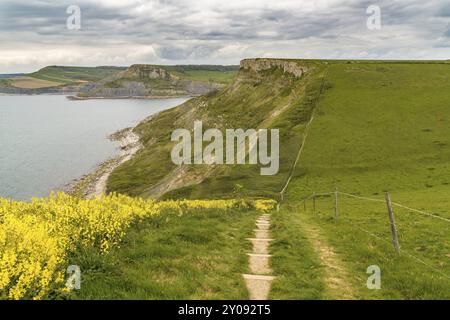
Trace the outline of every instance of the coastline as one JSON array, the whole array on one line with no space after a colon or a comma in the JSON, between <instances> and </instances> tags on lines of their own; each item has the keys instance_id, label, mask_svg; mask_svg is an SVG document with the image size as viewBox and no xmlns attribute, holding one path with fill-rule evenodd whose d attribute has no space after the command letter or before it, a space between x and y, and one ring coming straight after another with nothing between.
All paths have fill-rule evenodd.
<instances>
[{"instance_id":1,"label":"coastline","mask_svg":"<svg viewBox=\"0 0 450 320\"><path fill-rule=\"evenodd\" d=\"M132 159L135 154L142 148L139 135L134 132L134 128L128 128L117 131L108 137L111 141L115 141L119 142L120 154L101 163L95 171L84 176L76 180L67 187L66 191L70 194L84 198L90 199L101 196L101 195L106 193L106 187L108 178L115 169L122 164Z\"/></svg>"},{"instance_id":2,"label":"coastline","mask_svg":"<svg viewBox=\"0 0 450 320\"><path fill-rule=\"evenodd\" d=\"M106 188L108 179L114 170L122 164L132 159L137 152L142 149L143 146L140 142L140 136L133 131L140 123L148 121L162 112L162 111L151 115L142 120L137 126L128 128L121 129L108 136L109 140L119 142L120 153L118 155L103 162L92 172L85 175L80 178L75 180L67 185L63 190L64 191L72 195L83 198L90 199L106 194Z\"/></svg>"},{"instance_id":3,"label":"coastline","mask_svg":"<svg viewBox=\"0 0 450 320\"><path fill-rule=\"evenodd\" d=\"M38 93L8 93L0 92L0 96L46 96L50 95L59 96L66 96L67 99L73 101L98 100L118 100L135 99L139 100L140 99L145 100L168 99L189 98L193 98L198 96L194 95L190 95L168 96L113 96L107 97L109 96L93 97L82 97L76 96L77 92L60 92Z\"/></svg>"},{"instance_id":4,"label":"coastline","mask_svg":"<svg viewBox=\"0 0 450 320\"><path fill-rule=\"evenodd\" d=\"M115 96L107 97L102 96L100 97L87 97L71 96L67 96L67 99L74 101L95 100L108 100L129 99L139 99L146 100L165 99L169 99L188 98L192 98L196 96L188 95L181 95L179 96L119 96L113 97Z\"/></svg>"},{"instance_id":5,"label":"coastline","mask_svg":"<svg viewBox=\"0 0 450 320\"><path fill-rule=\"evenodd\" d=\"M142 123L150 120L154 117L167 110L163 109L158 112L149 115L145 115L130 127L124 129L120 129L113 133L107 132L104 138L113 141L115 152L111 155L99 160L95 165L78 175L70 177L58 186L53 188L48 192L64 192L71 195L82 198L93 198L106 193L107 189L107 182L114 170L124 163L132 159L133 157L143 146L140 142L140 136L137 132L136 128ZM0 93L0 96L35 96L39 95L46 96L61 96L64 94L58 94L54 93L50 94L8 94ZM176 107L194 96L188 96L172 97L166 96L160 97L168 100L173 99L184 99L180 102L178 102L168 109ZM136 97L139 99L160 99L155 96L146 96L144 97ZM130 99L121 97L117 99L124 100Z\"/></svg>"},{"instance_id":6,"label":"coastline","mask_svg":"<svg viewBox=\"0 0 450 320\"><path fill-rule=\"evenodd\" d=\"M6 93L0 92L0 96L47 96L51 95L58 96L67 96L71 94L75 94L77 92L58 92L40 93Z\"/></svg>"}]
</instances>

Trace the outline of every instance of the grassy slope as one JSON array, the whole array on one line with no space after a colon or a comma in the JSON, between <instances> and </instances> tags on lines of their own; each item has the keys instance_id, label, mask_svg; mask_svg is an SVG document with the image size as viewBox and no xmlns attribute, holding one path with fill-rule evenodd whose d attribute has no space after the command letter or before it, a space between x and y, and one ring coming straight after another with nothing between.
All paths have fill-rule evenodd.
<instances>
[{"instance_id":1,"label":"grassy slope","mask_svg":"<svg viewBox=\"0 0 450 320\"><path fill-rule=\"evenodd\" d=\"M50 66L43 68L38 71L18 77L13 77L6 79L0 79L0 86L10 86L22 88L42 88L72 85L82 82L98 81L104 78L112 75L126 68L118 67L78 67L56 66Z\"/></svg>"},{"instance_id":2,"label":"grassy slope","mask_svg":"<svg viewBox=\"0 0 450 320\"><path fill-rule=\"evenodd\" d=\"M384 190L390 191L392 200L412 207L426 210L450 218L450 202L448 198L450 178L448 174L450 150L450 99L449 91L450 66L442 64L391 64L381 63L369 64L333 64L329 69L328 80L332 85L319 107L300 163L288 194L288 200L298 216L322 229L352 275L351 282L359 298L450 298L450 279L440 275L436 270L450 275L450 244L448 236L449 223L425 217L399 208L395 209L401 244L404 254L400 257L396 257L390 244L390 232L386 209L383 203L367 202L341 197L341 219L337 222L332 219L333 214L332 199L324 197L317 201L317 217L312 216L310 202L307 212L303 212L303 203L297 200L314 192L333 191L336 184L341 191L382 199ZM369 291L366 287L366 268L371 265L379 265L382 269L383 291ZM412 254L437 270L431 269L409 258L406 254ZM359 228L367 230L384 239L379 240L364 233Z\"/></svg>"},{"instance_id":3,"label":"grassy slope","mask_svg":"<svg viewBox=\"0 0 450 320\"><path fill-rule=\"evenodd\" d=\"M447 173L450 148L448 128L450 97L447 93L450 74L445 64L387 63L345 63L335 62L328 65L325 96L320 100L316 99L323 69L301 85L280 79L275 72L266 72L263 81L250 80L212 95L191 100L183 106L163 113L154 120L137 127L147 147L134 159L114 173L108 188L137 195L146 195L146 188L173 169L170 164L170 132L175 120L193 109L196 116L207 119L223 117L221 124L246 127L264 125L283 128L291 134L282 138L282 162L284 175L295 157L311 107L320 101L305 149L288 192L286 205L273 218L273 268L278 276L271 293L272 299L318 299L339 298L339 291L330 293L327 273L331 267L321 261L319 249L313 245L307 226L313 226L319 230L347 273L345 285L352 288L354 298L376 299L380 298L399 299L449 298L450 281L438 272L450 273L450 247L447 222L432 219L395 208L403 253L401 257L396 256L390 243L390 232L385 205L377 202L363 202L340 197L341 218L336 222L333 218L332 197L318 198L316 215L312 214L310 201L305 213L301 199L312 192L333 191L336 184L341 191L382 199L384 190L389 190L394 201L450 217L448 194L450 179ZM274 195L284 177L265 180L257 175L256 168L237 167L224 169L201 185L172 192L168 197L212 197L229 196L235 183L244 183L244 194L257 195L262 190ZM126 289L124 273L138 282L142 280L133 270L166 268L155 261L138 260L137 265L118 262L134 251L144 251L164 235L155 235L133 247L128 242L106 265L120 265L117 275L110 270L111 284L100 284L98 295L108 297L107 291L117 286L119 296L134 297L131 293L136 287ZM311 92L310 99L299 100L278 119L264 123L269 110L288 102L294 91L298 97L301 92ZM366 268L376 264L382 268L382 291L368 291ZM182 291L183 297L205 298L190 287L190 292ZM439 271L433 270L409 258L406 253L412 254ZM161 280L152 280L136 291L142 293ZM166 295L146 295L151 298L180 297L173 292ZM232 266L242 271L246 262L244 258ZM189 278L179 275L174 283L180 286ZM143 234L138 230L129 237L137 241ZM188 222L182 233L190 233L194 227ZM164 263L174 267L172 271L185 266L171 264L168 258ZM187 248L178 242L161 252L178 247ZM211 224L202 233L217 232ZM374 238L360 229L368 230L382 239ZM181 124L193 124L193 115ZM187 257L192 254L192 249L181 252ZM238 292L233 297L244 294L240 283ZM198 106L205 102L208 113ZM217 293L211 297L225 297Z\"/></svg>"},{"instance_id":4,"label":"grassy slope","mask_svg":"<svg viewBox=\"0 0 450 320\"><path fill-rule=\"evenodd\" d=\"M237 72L235 71L212 71L204 70L206 71L198 70L191 70L181 73L176 73L183 78L189 80L193 80L207 82L212 82L224 84L228 84L232 83Z\"/></svg>"},{"instance_id":5,"label":"grassy slope","mask_svg":"<svg viewBox=\"0 0 450 320\"><path fill-rule=\"evenodd\" d=\"M181 65L177 66L161 66L167 69L171 72L183 79L197 81L209 82L213 82L223 84L228 84L232 83L239 69L239 66L230 66L208 65Z\"/></svg>"},{"instance_id":6,"label":"grassy slope","mask_svg":"<svg viewBox=\"0 0 450 320\"><path fill-rule=\"evenodd\" d=\"M55 82L63 85L72 84L81 81L98 81L106 77L114 74L126 68L118 67L77 67L55 66L50 66L39 70L39 71L29 74L29 76L39 79L44 80Z\"/></svg>"},{"instance_id":7,"label":"grassy slope","mask_svg":"<svg viewBox=\"0 0 450 320\"><path fill-rule=\"evenodd\" d=\"M73 298L82 299L237 299L248 299L248 294L242 276L247 270L247 253L250 249L250 244L243 239L251 235L257 212L231 211L227 213L211 211L192 213L181 216L175 215L152 218L130 230L121 246L106 256L88 253L77 261L83 271L82 288Z\"/></svg>"},{"instance_id":8,"label":"grassy slope","mask_svg":"<svg viewBox=\"0 0 450 320\"><path fill-rule=\"evenodd\" d=\"M203 120L205 130L210 127L229 128L279 128L282 141L281 148L280 173L273 177L261 177L259 166L219 166L214 169L214 174L199 185L182 188L166 194L166 198L219 198L233 196L233 191L238 184L243 186L242 193L248 196L262 196L277 197L295 159L301 137L313 106L318 98L323 83L321 77L324 68L321 64L311 63L314 70L308 76L298 79L275 69L265 71L262 76L250 72L242 71L235 82L224 90L207 96L194 99L177 108L162 113L152 120L141 124L136 129L141 136L145 147L133 160L123 165L112 174L108 182L108 190L134 195L149 196L154 185L176 168L170 160L170 152L173 145L170 141L171 132L177 128L192 128L194 120ZM200 176L209 166L187 166L189 171L188 176ZM278 117L271 118L272 113L276 108L285 110Z\"/></svg>"},{"instance_id":9,"label":"grassy slope","mask_svg":"<svg viewBox=\"0 0 450 320\"><path fill-rule=\"evenodd\" d=\"M3 86L9 86L11 85L11 81L8 79L0 78L0 85Z\"/></svg>"}]
</instances>

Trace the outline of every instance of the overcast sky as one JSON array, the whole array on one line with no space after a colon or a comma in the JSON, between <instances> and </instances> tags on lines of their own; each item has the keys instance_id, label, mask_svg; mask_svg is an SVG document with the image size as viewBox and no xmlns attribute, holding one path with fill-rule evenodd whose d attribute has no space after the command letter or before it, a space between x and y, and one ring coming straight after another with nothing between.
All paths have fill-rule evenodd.
<instances>
[{"instance_id":1,"label":"overcast sky","mask_svg":"<svg viewBox=\"0 0 450 320\"><path fill-rule=\"evenodd\" d=\"M29 72L48 65L77 65L81 66L118 65L126 66L134 63L183 64L238 64L241 59L251 57L394 59L450 59L450 1L445 0L260 0L47 0L0 0L0 73ZM66 11L70 5L77 5L81 10L81 30L68 30L66 23L69 16ZM367 9L371 4L381 8L381 30L370 30L367 26Z\"/></svg>"}]
</instances>

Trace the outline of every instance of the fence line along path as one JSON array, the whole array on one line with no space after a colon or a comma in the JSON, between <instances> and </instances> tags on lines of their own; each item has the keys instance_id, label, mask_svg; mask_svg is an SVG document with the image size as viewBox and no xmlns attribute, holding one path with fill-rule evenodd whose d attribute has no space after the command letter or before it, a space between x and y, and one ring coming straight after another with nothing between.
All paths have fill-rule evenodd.
<instances>
[{"instance_id":1,"label":"fence line along path","mask_svg":"<svg viewBox=\"0 0 450 320\"><path fill-rule=\"evenodd\" d=\"M335 219L339 218L338 195L339 195L360 200L382 203L386 203L387 207L388 215L392 236L392 243L396 252L398 255L403 254L417 262L425 266L448 279L450 279L450 275L443 272L438 268L429 264L412 254L401 250L399 240L397 228L395 220L394 207L402 208L411 212L420 214L433 219L438 219L446 222L450 222L450 219L425 211L409 207L399 203L393 202L391 200L390 194L386 191L384 200L380 199L365 197L338 191L336 187L335 192L319 193L314 193L310 196L303 198L305 213L307 209L307 201L312 199L312 211L314 215L316 212L316 198L324 196L334 195L334 203ZM364 232L370 236L387 243L389 242L373 233L353 223L348 217L344 217L344 220L357 229Z\"/></svg>"}]
</instances>

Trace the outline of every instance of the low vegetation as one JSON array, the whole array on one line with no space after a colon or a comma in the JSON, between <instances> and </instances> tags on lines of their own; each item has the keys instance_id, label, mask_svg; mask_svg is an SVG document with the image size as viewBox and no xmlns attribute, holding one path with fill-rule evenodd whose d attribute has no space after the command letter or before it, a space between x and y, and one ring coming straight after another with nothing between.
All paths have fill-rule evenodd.
<instances>
[{"instance_id":1,"label":"low vegetation","mask_svg":"<svg viewBox=\"0 0 450 320\"><path fill-rule=\"evenodd\" d=\"M126 69L121 67L79 67L57 66L48 66L35 72L18 76L15 75L6 79L0 79L0 86L17 88L22 89L41 89L83 84L89 82L94 82L110 76L120 71Z\"/></svg>"},{"instance_id":2,"label":"low vegetation","mask_svg":"<svg viewBox=\"0 0 450 320\"><path fill-rule=\"evenodd\" d=\"M50 66L39 70L39 71L29 74L29 76L34 78L58 83L66 85L71 84L75 84L81 82L89 82L98 81L104 78L112 75L118 72L127 69L123 67L79 67L57 66Z\"/></svg>"},{"instance_id":3,"label":"low vegetation","mask_svg":"<svg viewBox=\"0 0 450 320\"><path fill-rule=\"evenodd\" d=\"M447 196L449 191L448 170L450 151L449 113L450 97L447 93L450 74L450 65L434 63L362 63L333 64L328 67L327 80L331 85L316 109L316 117L311 126L305 148L286 197L286 202L302 225L307 223L320 230L350 276L349 283L355 291L355 298L374 299L448 299L450 290L450 244L448 236L449 222L394 206L402 253L397 256L391 243L391 231L383 192L389 191L394 202L435 214L442 217L450 218L449 203ZM308 200L305 213L303 198L318 193L334 191L336 186L342 192L376 199L381 202L370 201L339 195L340 218L334 220L333 195L316 197L316 210L314 216L312 200ZM370 265L378 265L382 272L382 290L368 290L366 284L368 276L366 272ZM298 245L292 250L304 250Z\"/></svg>"},{"instance_id":4,"label":"low vegetation","mask_svg":"<svg viewBox=\"0 0 450 320\"><path fill-rule=\"evenodd\" d=\"M61 297L68 293L64 285L65 270L68 266L88 252L88 256L106 254L119 245L131 226L145 224L155 217L162 220L195 212L199 214L213 211L217 215L227 215L228 211L236 209L247 210L270 210L275 204L270 201L218 200L214 201L171 201L159 202L128 197L114 194L92 200L84 200L61 193L46 199L34 199L29 203L0 199L0 299L36 299Z\"/></svg>"},{"instance_id":5,"label":"low vegetation","mask_svg":"<svg viewBox=\"0 0 450 320\"><path fill-rule=\"evenodd\" d=\"M83 269L83 281L81 290L74 292L73 299L141 299L147 300L212 299L248 299L248 293L242 276L247 270L247 252L251 252L250 243L244 240L251 236L255 220L259 212L251 210L230 209L225 212L221 210L197 210L181 215L176 212L148 219L131 228L120 245L114 249L107 255L101 255L97 253L88 253L80 256L73 262Z\"/></svg>"}]
</instances>

